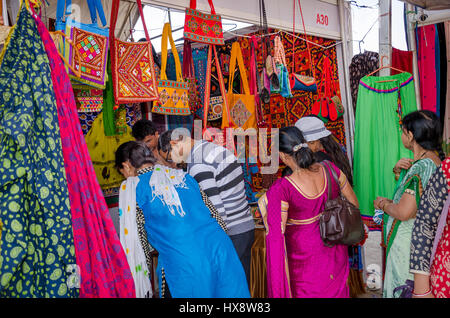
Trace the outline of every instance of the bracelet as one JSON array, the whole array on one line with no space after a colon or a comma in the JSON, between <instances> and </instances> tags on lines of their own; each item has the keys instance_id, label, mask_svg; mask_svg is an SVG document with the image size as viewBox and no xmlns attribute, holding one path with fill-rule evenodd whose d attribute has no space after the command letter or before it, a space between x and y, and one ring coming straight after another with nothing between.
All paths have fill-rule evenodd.
<instances>
[{"instance_id":1,"label":"bracelet","mask_svg":"<svg viewBox=\"0 0 450 318\"><path fill-rule=\"evenodd\" d=\"M429 289L426 293L422 294L417 294L413 292L413 294L412 292L413 296L422 297L426 296L430 294L431 294L431 289Z\"/></svg>"}]
</instances>

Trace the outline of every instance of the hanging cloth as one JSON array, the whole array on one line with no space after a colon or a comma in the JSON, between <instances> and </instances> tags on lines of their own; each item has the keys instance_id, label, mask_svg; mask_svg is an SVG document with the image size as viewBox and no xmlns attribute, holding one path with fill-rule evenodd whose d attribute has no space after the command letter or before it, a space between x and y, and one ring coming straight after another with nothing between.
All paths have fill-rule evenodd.
<instances>
[{"instance_id":1,"label":"hanging cloth","mask_svg":"<svg viewBox=\"0 0 450 318\"><path fill-rule=\"evenodd\" d=\"M355 146L354 169L354 190L358 198L361 214L371 219L374 213L373 202L377 196L392 197L396 182L392 169L400 158L412 158L412 153L404 147L401 141L401 118L411 112L417 110L413 78L410 73L401 73L396 75L379 77L367 76L361 79L358 94L355 122Z\"/></svg>"},{"instance_id":2,"label":"hanging cloth","mask_svg":"<svg viewBox=\"0 0 450 318\"><path fill-rule=\"evenodd\" d=\"M445 24L446 48L446 53L449 58L447 60L447 84L445 110L444 115L443 140L443 149L447 156L450 156L450 21L446 21Z\"/></svg>"},{"instance_id":3,"label":"hanging cloth","mask_svg":"<svg viewBox=\"0 0 450 318\"><path fill-rule=\"evenodd\" d=\"M78 297L79 292L71 282L77 279L74 243L70 205L62 152L60 129L57 119L57 109L48 60L34 21L23 0L20 12L4 52L4 56L0 69L0 145L0 218L3 223L2 237L0 243L0 298L21 297L53 298L58 297Z\"/></svg>"},{"instance_id":4,"label":"hanging cloth","mask_svg":"<svg viewBox=\"0 0 450 318\"><path fill-rule=\"evenodd\" d=\"M58 112L62 144L62 150L71 206L75 248L75 252L80 275L80 298L105 297L134 297L134 284L132 280L130 271L126 263L125 255L121 249L120 242L97 180L78 118L71 83L51 37L42 21L34 15L35 20L49 59Z\"/></svg>"},{"instance_id":5,"label":"hanging cloth","mask_svg":"<svg viewBox=\"0 0 450 318\"><path fill-rule=\"evenodd\" d=\"M421 106L423 110L429 110L436 113L437 107L437 93L436 70L436 60L435 53L436 47L435 43L436 37L436 30L435 25L429 25L417 28L416 35L418 39L418 48L417 52L420 83Z\"/></svg>"}]
</instances>

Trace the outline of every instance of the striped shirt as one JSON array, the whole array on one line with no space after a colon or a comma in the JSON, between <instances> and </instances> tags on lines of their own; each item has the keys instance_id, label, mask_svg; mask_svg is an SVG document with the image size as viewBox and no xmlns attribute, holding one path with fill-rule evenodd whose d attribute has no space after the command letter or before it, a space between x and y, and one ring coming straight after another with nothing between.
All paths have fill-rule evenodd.
<instances>
[{"instance_id":1,"label":"striped shirt","mask_svg":"<svg viewBox=\"0 0 450 318\"><path fill-rule=\"evenodd\" d=\"M255 226L246 197L243 172L241 167L233 153L226 149L213 143L202 140L195 142L190 154L187 159L187 171L195 179L214 205L228 228L228 235L236 235L253 230Z\"/></svg>"}]
</instances>

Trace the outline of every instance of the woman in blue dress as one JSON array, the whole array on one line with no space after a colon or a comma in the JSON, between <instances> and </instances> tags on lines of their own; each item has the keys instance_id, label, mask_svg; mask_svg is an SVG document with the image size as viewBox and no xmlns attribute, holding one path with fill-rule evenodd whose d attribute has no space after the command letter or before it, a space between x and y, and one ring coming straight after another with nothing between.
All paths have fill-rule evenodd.
<instances>
[{"instance_id":1,"label":"woman in blue dress","mask_svg":"<svg viewBox=\"0 0 450 318\"><path fill-rule=\"evenodd\" d=\"M135 169L139 179L136 189L136 205L143 211L148 241L159 253L157 270L160 287L163 276L170 289L171 296L178 298L243 298L250 297L248 286L243 268L232 243L228 236L215 219L211 217L210 211L203 201L199 186L195 179L181 170L155 164L151 151L143 144L137 142L129 147L129 158L127 162L131 167Z\"/></svg>"}]
</instances>

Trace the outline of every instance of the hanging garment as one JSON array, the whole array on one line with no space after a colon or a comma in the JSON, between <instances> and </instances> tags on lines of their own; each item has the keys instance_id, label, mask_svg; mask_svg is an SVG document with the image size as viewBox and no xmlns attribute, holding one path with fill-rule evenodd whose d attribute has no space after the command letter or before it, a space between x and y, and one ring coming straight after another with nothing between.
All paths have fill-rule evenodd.
<instances>
[{"instance_id":1,"label":"hanging garment","mask_svg":"<svg viewBox=\"0 0 450 318\"><path fill-rule=\"evenodd\" d=\"M3 223L2 238L0 242L0 298L17 297L78 297L76 264L70 205L63 160L59 127L56 117L57 109L48 60L34 20L23 3L15 26L5 50L0 70L0 180L0 218Z\"/></svg>"},{"instance_id":2,"label":"hanging garment","mask_svg":"<svg viewBox=\"0 0 450 318\"><path fill-rule=\"evenodd\" d=\"M373 202L377 196L392 197L394 192L395 178L392 169L400 158L412 158L412 153L403 146L401 138L400 118L413 111L417 110L413 78L410 73L402 73L396 75L381 77L366 76L361 80L358 92L355 126L354 187L360 205L361 215L372 218L374 211Z\"/></svg>"},{"instance_id":3,"label":"hanging garment","mask_svg":"<svg viewBox=\"0 0 450 318\"><path fill-rule=\"evenodd\" d=\"M413 52L411 51L405 51L394 48L392 48L392 61L391 63L392 67L399 69L412 74L413 72ZM391 68L391 75L396 75L394 74L402 73Z\"/></svg>"},{"instance_id":4,"label":"hanging garment","mask_svg":"<svg viewBox=\"0 0 450 318\"><path fill-rule=\"evenodd\" d=\"M449 157L450 153L450 58L447 58L447 83L445 111L444 119L443 136L443 150ZM448 57L450 57L450 21L446 21L445 24L446 48L446 53Z\"/></svg>"},{"instance_id":5,"label":"hanging garment","mask_svg":"<svg viewBox=\"0 0 450 318\"><path fill-rule=\"evenodd\" d=\"M355 55L352 59L351 63L349 67L350 79L351 92L354 111L356 114L356 109L359 85L362 78L367 75L374 71L378 68L379 61L379 57L377 52L366 51L366 52Z\"/></svg>"},{"instance_id":6,"label":"hanging garment","mask_svg":"<svg viewBox=\"0 0 450 318\"><path fill-rule=\"evenodd\" d=\"M40 34L50 63L52 79L54 86L60 129L65 170L67 178L72 215L76 259L80 275L80 297L100 297L104 298L115 297L134 297L134 284L118 237L97 180L78 119L71 83L53 42L44 24L38 17L34 16Z\"/></svg>"},{"instance_id":7,"label":"hanging garment","mask_svg":"<svg viewBox=\"0 0 450 318\"><path fill-rule=\"evenodd\" d=\"M420 83L421 106L423 110L429 110L436 113L437 107L437 93L436 70L436 59L435 55L436 45L436 30L435 25L429 25L417 28L416 34L418 47L417 53L418 57L418 64Z\"/></svg>"},{"instance_id":8,"label":"hanging garment","mask_svg":"<svg viewBox=\"0 0 450 318\"><path fill-rule=\"evenodd\" d=\"M97 117L93 123L92 127L86 136L86 142L94 168L96 176L102 190L119 187L124 178L117 170L114 166L115 162L115 152L122 143L135 139L131 135L131 129L127 126L127 131L124 135L108 136L105 135L103 127L103 111Z\"/></svg>"},{"instance_id":9,"label":"hanging garment","mask_svg":"<svg viewBox=\"0 0 450 318\"><path fill-rule=\"evenodd\" d=\"M149 270L147 266L146 258L143 247L141 244L139 237L137 221L136 200L136 188L139 181L139 177L131 177L122 183L120 188L119 205L120 229L120 241L125 252L127 261L133 276L137 298L151 298L153 294L150 279L151 272Z\"/></svg>"},{"instance_id":10,"label":"hanging garment","mask_svg":"<svg viewBox=\"0 0 450 318\"><path fill-rule=\"evenodd\" d=\"M445 24L446 23L436 23L437 36L437 40L436 40L439 45L439 54L436 54L436 58L440 60L437 66L438 69L436 73L437 77L437 81L439 84L439 89L438 93L439 97L439 102L438 106L439 110L437 114L440 119L442 127L444 125L445 111L446 104L447 90L447 84L446 86L448 68L447 65L447 57L448 57L446 49Z\"/></svg>"}]
</instances>

